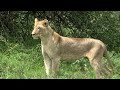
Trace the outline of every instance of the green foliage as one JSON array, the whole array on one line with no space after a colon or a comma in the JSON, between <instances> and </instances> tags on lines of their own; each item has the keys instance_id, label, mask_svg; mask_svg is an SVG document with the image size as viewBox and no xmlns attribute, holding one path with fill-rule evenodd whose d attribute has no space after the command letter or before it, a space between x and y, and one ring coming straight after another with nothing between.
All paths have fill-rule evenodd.
<instances>
[{"instance_id":1,"label":"green foliage","mask_svg":"<svg viewBox=\"0 0 120 90\"><path fill-rule=\"evenodd\" d=\"M49 21L52 28L61 35L69 37L79 37L84 38L82 37L94 38L102 40L107 46L110 53L111 60L113 61L115 68L115 72L120 72L120 62L119 64L120 48L119 44L120 42L120 11L1 11L0 14L0 66L0 78L45 78L45 71L43 62L43 58L41 54L40 44L40 40L33 40L31 36L31 33L33 29L34 22L34 18L37 17L41 20L47 18ZM58 78L95 78L95 75L89 63L86 59L81 59L81 61L71 62L70 63L64 62L61 65L60 73L60 77ZM118 74L115 73L112 78L120 78Z\"/></svg>"},{"instance_id":2,"label":"green foliage","mask_svg":"<svg viewBox=\"0 0 120 90\"><path fill-rule=\"evenodd\" d=\"M50 24L55 30L57 32L62 35L72 37L90 37L102 40L105 44L107 44L109 50L119 52L120 50L119 44L120 42L120 20L120 12L118 11L3 11L1 12L0 13L0 35L3 36L7 40L11 42L18 43L23 43L26 47L31 46L31 41L33 42L33 44L32 46L38 44L35 40L32 40L31 33L33 28L34 20L35 17L39 17L37 18L42 19L46 18L49 20Z\"/></svg>"},{"instance_id":3,"label":"green foliage","mask_svg":"<svg viewBox=\"0 0 120 90\"><path fill-rule=\"evenodd\" d=\"M7 51L3 53L0 53L0 59L1 57L0 64L0 78L4 78L8 79L6 78L19 79L38 78L45 78L45 74L44 70L43 59L41 54L42 53L38 53L38 51L40 52L40 47L39 45L36 47L30 49L26 49L24 46L16 44L14 45L12 45L11 43L10 48L12 48ZM42 75L40 74L43 73Z\"/></svg>"}]
</instances>

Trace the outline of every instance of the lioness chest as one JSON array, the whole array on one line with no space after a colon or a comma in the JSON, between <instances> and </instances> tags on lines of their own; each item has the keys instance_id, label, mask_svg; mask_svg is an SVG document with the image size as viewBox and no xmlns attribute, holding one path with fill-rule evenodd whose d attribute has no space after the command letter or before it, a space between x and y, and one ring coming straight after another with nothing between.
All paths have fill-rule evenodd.
<instances>
[{"instance_id":1,"label":"lioness chest","mask_svg":"<svg viewBox=\"0 0 120 90\"><path fill-rule=\"evenodd\" d=\"M56 56L60 56L60 54L59 45L55 44L53 40L49 40L48 43L44 44L41 43L42 48L42 52L43 54L46 53L49 57L54 58Z\"/></svg>"}]
</instances>

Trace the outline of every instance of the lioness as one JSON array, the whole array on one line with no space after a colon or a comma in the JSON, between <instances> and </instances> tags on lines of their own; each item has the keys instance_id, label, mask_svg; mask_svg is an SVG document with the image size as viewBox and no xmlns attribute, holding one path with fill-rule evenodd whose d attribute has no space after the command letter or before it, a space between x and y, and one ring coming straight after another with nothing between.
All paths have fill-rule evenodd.
<instances>
[{"instance_id":1,"label":"lioness","mask_svg":"<svg viewBox=\"0 0 120 90\"><path fill-rule=\"evenodd\" d=\"M50 73L51 69L54 73L54 76L57 77L57 75L59 68L60 60L68 60L66 61L80 59L82 57L86 57L88 58L91 65L95 71L96 75L96 78L103 78L102 75L103 74L108 74L108 69L104 68L102 62L102 58L104 53L110 66L112 67L112 64L109 58L107 50L105 44L101 41L96 39L88 38L73 38L65 37L61 36L57 33L51 28L47 19L42 20L40 21L36 18L35 17L34 30L32 32L32 37L35 39L41 39L41 42L42 54L44 58L44 62L46 70L46 73L49 78Z\"/></svg>"}]
</instances>

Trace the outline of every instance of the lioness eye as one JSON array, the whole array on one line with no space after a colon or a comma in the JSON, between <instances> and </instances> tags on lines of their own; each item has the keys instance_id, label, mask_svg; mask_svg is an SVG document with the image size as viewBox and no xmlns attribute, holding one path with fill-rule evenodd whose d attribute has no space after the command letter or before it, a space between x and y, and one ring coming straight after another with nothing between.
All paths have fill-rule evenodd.
<instances>
[{"instance_id":1,"label":"lioness eye","mask_svg":"<svg viewBox=\"0 0 120 90\"><path fill-rule=\"evenodd\" d=\"M47 23L45 22L44 21L43 26L47 27Z\"/></svg>"},{"instance_id":2,"label":"lioness eye","mask_svg":"<svg viewBox=\"0 0 120 90\"><path fill-rule=\"evenodd\" d=\"M38 31L39 30L42 28L38 27Z\"/></svg>"},{"instance_id":3,"label":"lioness eye","mask_svg":"<svg viewBox=\"0 0 120 90\"><path fill-rule=\"evenodd\" d=\"M47 24L45 21L44 25L46 26Z\"/></svg>"}]
</instances>

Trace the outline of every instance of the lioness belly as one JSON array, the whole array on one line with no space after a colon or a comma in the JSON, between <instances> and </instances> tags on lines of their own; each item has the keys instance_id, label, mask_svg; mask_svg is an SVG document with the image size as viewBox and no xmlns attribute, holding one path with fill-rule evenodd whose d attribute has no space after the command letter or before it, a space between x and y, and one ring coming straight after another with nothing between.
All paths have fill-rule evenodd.
<instances>
[{"instance_id":1,"label":"lioness belly","mask_svg":"<svg viewBox=\"0 0 120 90\"><path fill-rule=\"evenodd\" d=\"M80 58L84 56L81 55L77 55L71 54L61 54L61 60L67 60L68 61L80 59Z\"/></svg>"},{"instance_id":2,"label":"lioness belly","mask_svg":"<svg viewBox=\"0 0 120 90\"><path fill-rule=\"evenodd\" d=\"M61 59L66 60L74 60L79 59L84 56L85 52L77 48L76 50L76 48L72 49L74 48L69 48L69 50L67 49L62 49L60 54L61 58Z\"/></svg>"}]
</instances>

